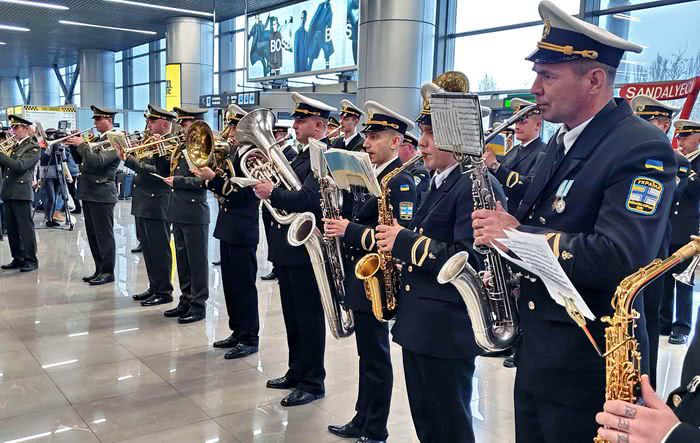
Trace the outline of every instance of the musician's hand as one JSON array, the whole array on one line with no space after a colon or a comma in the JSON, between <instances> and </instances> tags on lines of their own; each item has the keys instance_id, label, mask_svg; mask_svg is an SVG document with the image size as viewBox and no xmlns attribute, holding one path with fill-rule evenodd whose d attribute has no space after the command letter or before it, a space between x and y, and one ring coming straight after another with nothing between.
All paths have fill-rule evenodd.
<instances>
[{"instance_id":1,"label":"musician's hand","mask_svg":"<svg viewBox=\"0 0 700 443\"><path fill-rule=\"evenodd\" d=\"M259 199L264 200L269 199L271 195L273 188L274 188L271 182L264 180L254 186L254 190L255 194Z\"/></svg>"},{"instance_id":2,"label":"musician's hand","mask_svg":"<svg viewBox=\"0 0 700 443\"><path fill-rule=\"evenodd\" d=\"M126 152L123 149L119 148L115 148L116 151L120 160L122 161L126 161L127 157L127 156Z\"/></svg>"},{"instance_id":3,"label":"musician's hand","mask_svg":"<svg viewBox=\"0 0 700 443\"><path fill-rule=\"evenodd\" d=\"M651 386L647 375L643 375L641 379L642 396L645 402L646 406L637 405L618 400L611 400L604 403L604 412L596 414L596 421L606 428L598 428L598 436L608 441L615 442L623 441L645 443L660 443L668 433L679 421L674 413L657 395Z\"/></svg>"},{"instance_id":4,"label":"musician's hand","mask_svg":"<svg viewBox=\"0 0 700 443\"><path fill-rule=\"evenodd\" d=\"M395 218L391 226L383 225L378 225L376 228L376 237L378 246L381 251L387 253L392 251L396 238L401 230L404 229L401 225L400 226Z\"/></svg>"},{"instance_id":5,"label":"musician's hand","mask_svg":"<svg viewBox=\"0 0 700 443\"><path fill-rule=\"evenodd\" d=\"M190 169L191 171L195 176L208 181L212 179L216 176L216 174L212 169L207 166L205 166L201 168L194 167Z\"/></svg>"},{"instance_id":6,"label":"musician's hand","mask_svg":"<svg viewBox=\"0 0 700 443\"><path fill-rule=\"evenodd\" d=\"M324 223L324 236L329 237L343 237L349 224L349 220L343 218L335 219L331 219L323 218L322 220Z\"/></svg>"},{"instance_id":7,"label":"musician's hand","mask_svg":"<svg viewBox=\"0 0 700 443\"><path fill-rule=\"evenodd\" d=\"M164 176L163 181L171 187L173 187L174 176L169 176L169 177L165 177Z\"/></svg>"},{"instance_id":8,"label":"musician's hand","mask_svg":"<svg viewBox=\"0 0 700 443\"><path fill-rule=\"evenodd\" d=\"M68 145L75 146L77 146L83 143L84 143L84 138L80 135L74 135L76 136L69 137L64 143Z\"/></svg>"},{"instance_id":9,"label":"musician's hand","mask_svg":"<svg viewBox=\"0 0 700 443\"><path fill-rule=\"evenodd\" d=\"M483 159L486 166L490 169L491 169L494 164L498 163L496 156L490 149L486 149L484 153L483 154Z\"/></svg>"},{"instance_id":10,"label":"musician's hand","mask_svg":"<svg viewBox=\"0 0 700 443\"><path fill-rule=\"evenodd\" d=\"M521 225L517 219L505 211L498 201L496 210L487 210L483 209L477 210L472 213L472 225L474 233L475 245L479 246L483 245L490 246L496 246L503 251L507 251L506 247L495 240L506 237L504 231L510 229L515 229Z\"/></svg>"}]
</instances>

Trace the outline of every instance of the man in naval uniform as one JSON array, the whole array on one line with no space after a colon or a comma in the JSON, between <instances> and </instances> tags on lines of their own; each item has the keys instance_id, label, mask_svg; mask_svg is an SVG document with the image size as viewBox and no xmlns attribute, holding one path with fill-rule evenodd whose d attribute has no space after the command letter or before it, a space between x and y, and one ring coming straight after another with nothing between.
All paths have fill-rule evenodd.
<instances>
[{"instance_id":1,"label":"man in naval uniform","mask_svg":"<svg viewBox=\"0 0 700 443\"><path fill-rule=\"evenodd\" d=\"M114 235L114 208L117 201L116 173L120 163L116 149L107 144L92 147L79 134L66 140L66 144L71 146L71 150L74 157L80 164L80 181L78 189L78 195L83 204L83 209L86 231L91 252L95 265L95 271L92 275L83 277L83 281L87 282L91 285L100 285L113 282L116 257L116 249ZM113 130L113 122L116 111L92 105L94 125L101 135L95 140L98 143L107 141L106 132Z\"/></svg>"},{"instance_id":2,"label":"man in naval uniform","mask_svg":"<svg viewBox=\"0 0 700 443\"><path fill-rule=\"evenodd\" d=\"M34 168L40 159L40 150L30 134L30 128L32 122L15 115L9 115L8 117L16 142L8 154L0 152L0 170L4 178L0 180L1 190L0 199L3 203L0 210L4 210L4 216L0 216L0 221L7 223L8 238L13 259L9 264L2 265L2 269L18 269L22 272L30 272L38 269L37 248L36 238L31 208L33 197L32 185Z\"/></svg>"},{"instance_id":3,"label":"man in naval uniform","mask_svg":"<svg viewBox=\"0 0 700 443\"><path fill-rule=\"evenodd\" d=\"M430 181L430 175L424 164L424 158L409 166L408 171L414 179L417 193L416 208L420 207L421 199L422 195L427 191ZM421 154L418 147L419 143L418 139L408 131L398 152L400 160L404 163Z\"/></svg>"},{"instance_id":4,"label":"man in naval uniform","mask_svg":"<svg viewBox=\"0 0 700 443\"><path fill-rule=\"evenodd\" d=\"M545 25L542 38L528 60L533 61L536 78L531 88L544 120L563 124L545 149L545 155L514 216L504 211L477 210L472 214L476 245L492 245L508 228L543 235L561 266L596 318L612 314L611 299L619 282L656 258L665 231L675 186L675 159L664 134L636 117L625 100L612 98L616 69L626 51L641 52L642 47L569 15L550 1L543 0L538 8ZM596 353L581 329L551 297L541 280L521 278L519 305L521 343L516 355L517 372L514 391L516 442L588 442L596 432L595 415L604 400L606 381L605 360ZM638 300L635 309L642 314L637 332L642 356L648 355L642 301ZM596 321L587 323L591 336L601 346L604 342L604 323ZM647 371L648 359L643 357L642 368Z\"/></svg>"}]
</instances>

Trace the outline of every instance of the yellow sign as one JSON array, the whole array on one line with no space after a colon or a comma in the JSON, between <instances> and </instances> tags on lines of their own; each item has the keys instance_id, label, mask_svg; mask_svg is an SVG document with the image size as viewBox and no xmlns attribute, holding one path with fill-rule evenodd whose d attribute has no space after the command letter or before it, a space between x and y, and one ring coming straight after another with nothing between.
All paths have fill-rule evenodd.
<instances>
[{"instance_id":1,"label":"yellow sign","mask_svg":"<svg viewBox=\"0 0 700 443\"><path fill-rule=\"evenodd\" d=\"M166 64L166 70L165 74L166 84L166 109L171 110L175 107L181 106L181 64Z\"/></svg>"}]
</instances>

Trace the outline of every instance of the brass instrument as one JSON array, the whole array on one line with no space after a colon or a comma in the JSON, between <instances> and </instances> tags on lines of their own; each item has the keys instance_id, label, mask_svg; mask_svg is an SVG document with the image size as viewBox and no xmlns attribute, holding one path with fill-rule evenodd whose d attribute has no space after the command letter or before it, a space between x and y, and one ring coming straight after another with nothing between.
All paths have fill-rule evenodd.
<instances>
[{"instance_id":1,"label":"brass instrument","mask_svg":"<svg viewBox=\"0 0 700 443\"><path fill-rule=\"evenodd\" d=\"M0 153L1 153L7 156L11 155L12 151L16 145L17 145L18 141L15 135L11 135L10 137L5 140L1 143L0 144Z\"/></svg>"},{"instance_id":2,"label":"brass instrument","mask_svg":"<svg viewBox=\"0 0 700 443\"><path fill-rule=\"evenodd\" d=\"M700 252L700 237L692 236L692 240L664 260L656 259L646 266L622 280L616 290L611 302L614 312L612 317L606 316L600 320L608 325L605 330L606 348L605 356L606 364L606 400L620 400L630 403L638 403L641 398L640 375L641 354L638 349L638 342L635 336L634 331L639 314L632 306L634 300L639 292L651 282L680 263L691 257L697 257ZM597 436L592 440L596 443L609 443Z\"/></svg>"},{"instance_id":3,"label":"brass instrument","mask_svg":"<svg viewBox=\"0 0 700 443\"><path fill-rule=\"evenodd\" d=\"M478 272L468 262L469 255L465 250L450 257L440 270L437 279L440 284L450 283L457 289L465 304L472 326L477 345L488 352L500 351L509 348L517 338L519 333L519 318L515 296L519 283L519 278L492 247L475 248L476 251L484 255L484 272ZM461 168L471 175L473 208L496 210L496 201L489 177L488 170L482 157L467 157L455 152ZM492 129L484 139L485 145L514 122L536 110L536 105L523 108L506 121ZM453 90L468 84L459 80L459 76L453 73L446 73L446 78L436 80L436 84L449 92L466 92L466 90ZM483 281L488 275L488 281Z\"/></svg>"},{"instance_id":4,"label":"brass instrument","mask_svg":"<svg viewBox=\"0 0 700 443\"><path fill-rule=\"evenodd\" d=\"M151 135L146 135L142 143L131 146L123 151L127 155L132 155L138 159L141 160L157 155L165 157L171 155L173 151L177 149L183 138L179 133L178 135L172 135L161 138L157 138Z\"/></svg>"},{"instance_id":5,"label":"brass instrument","mask_svg":"<svg viewBox=\"0 0 700 443\"><path fill-rule=\"evenodd\" d=\"M177 167L181 155L184 155L188 165L191 168L211 167L218 175L235 175L233 166L228 157L231 148L228 142L215 135L207 123L203 121L195 121L190 127L186 135L179 130L169 137L173 139L178 140L172 150L170 165L172 175ZM183 149L178 149L184 135L185 139L185 145Z\"/></svg>"},{"instance_id":6,"label":"brass instrument","mask_svg":"<svg viewBox=\"0 0 700 443\"><path fill-rule=\"evenodd\" d=\"M694 286L693 282L693 278L698 265L700 265L700 256L696 256L682 273L678 274L674 273L673 275L674 279L680 282L689 286Z\"/></svg>"},{"instance_id":7,"label":"brass instrument","mask_svg":"<svg viewBox=\"0 0 700 443\"><path fill-rule=\"evenodd\" d=\"M396 315L397 305L397 291L400 286L399 275L392 253L379 251L367 254L358 261L355 268L355 276L363 282L366 296L371 302L373 315L380 321L389 321ZM377 198L378 208L378 223L384 225L392 225L394 217L393 210L389 197L389 183L398 175L412 165L423 158L418 154L399 167L391 171L382 178L380 185L380 194Z\"/></svg>"},{"instance_id":8,"label":"brass instrument","mask_svg":"<svg viewBox=\"0 0 700 443\"><path fill-rule=\"evenodd\" d=\"M52 140L47 142L47 147L51 148L54 145L62 143L68 139L75 136L81 135L84 133L88 132L90 133L86 139L86 141L90 142L94 140L94 136L92 132L96 127L92 127L82 131L76 132L69 134L64 137L58 139ZM91 140L89 135L92 135L93 137Z\"/></svg>"},{"instance_id":9,"label":"brass instrument","mask_svg":"<svg viewBox=\"0 0 700 443\"><path fill-rule=\"evenodd\" d=\"M308 212L299 215L291 224L288 231L288 243L293 246L305 245L310 256L320 290L322 306L332 335L336 339L348 337L354 332L354 319L352 311L345 306L345 291L344 284L345 274L342 257L342 240L338 238L330 238L323 236L316 226L315 218L313 213ZM341 215L342 197L324 162L319 162L320 170L314 172L319 182L321 211L323 218L334 219L339 219ZM321 157L327 148L326 144L310 137L309 144L317 146ZM318 276L328 276L319 280Z\"/></svg>"}]
</instances>

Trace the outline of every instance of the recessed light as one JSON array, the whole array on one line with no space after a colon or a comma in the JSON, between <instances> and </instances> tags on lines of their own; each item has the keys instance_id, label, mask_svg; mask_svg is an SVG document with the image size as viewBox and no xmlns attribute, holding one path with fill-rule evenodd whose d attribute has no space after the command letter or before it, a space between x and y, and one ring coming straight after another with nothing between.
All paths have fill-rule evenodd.
<instances>
[{"instance_id":1,"label":"recessed light","mask_svg":"<svg viewBox=\"0 0 700 443\"><path fill-rule=\"evenodd\" d=\"M66 25L80 26L85 27L90 27L104 29L114 30L144 34L151 35L156 35L158 32L151 31L141 30L129 28L125 28L108 26L93 24L78 22L63 20L59 20L59 23Z\"/></svg>"},{"instance_id":2,"label":"recessed light","mask_svg":"<svg viewBox=\"0 0 700 443\"><path fill-rule=\"evenodd\" d=\"M48 3L44 3L40 2L25 0L0 0L0 3L6 3L27 6L47 8L50 9L67 10L70 8L66 6Z\"/></svg>"},{"instance_id":3,"label":"recessed light","mask_svg":"<svg viewBox=\"0 0 700 443\"><path fill-rule=\"evenodd\" d=\"M6 42L0 42L0 45L6 45Z\"/></svg>"},{"instance_id":4,"label":"recessed light","mask_svg":"<svg viewBox=\"0 0 700 443\"><path fill-rule=\"evenodd\" d=\"M20 31L23 32L29 32L30 30L31 29L12 25L8 25L0 24L0 30Z\"/></svg>"},{"instance_id":5,"label":"recessed light","mask_svg":"<svg viewBox=\"0 0 700 443\"><path fill-rule=\"evenodd\" d=\"M133 1L127 0L104 0L109 2L122 4L141 7L145 7L155 9L165 10L167 11L178 12L209 17L214 17L213 13L206 12L180 8L158 5L151 4Z\"/></svg>"}]
</instances>

